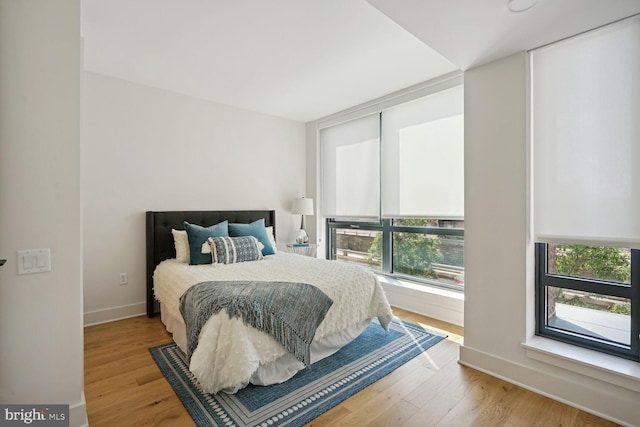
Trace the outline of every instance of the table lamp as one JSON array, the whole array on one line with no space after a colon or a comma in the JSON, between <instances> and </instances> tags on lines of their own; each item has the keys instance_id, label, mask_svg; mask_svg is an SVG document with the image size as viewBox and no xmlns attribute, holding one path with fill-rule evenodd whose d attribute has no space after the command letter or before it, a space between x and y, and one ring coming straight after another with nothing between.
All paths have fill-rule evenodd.
<instances>
[{"instance_id":1,"label":"table lamp","mask_svg":"<svg viewBox=\"0 0 640 427\"><path fill-rule=\"evenodd\" d=\"M304 215L314 215L313 200L308 198L301 198L293 199L291 213L302 216L300 229L296 237L296 243L308 243L309 239L304 226Z\"/></svg>"}]
</instances>

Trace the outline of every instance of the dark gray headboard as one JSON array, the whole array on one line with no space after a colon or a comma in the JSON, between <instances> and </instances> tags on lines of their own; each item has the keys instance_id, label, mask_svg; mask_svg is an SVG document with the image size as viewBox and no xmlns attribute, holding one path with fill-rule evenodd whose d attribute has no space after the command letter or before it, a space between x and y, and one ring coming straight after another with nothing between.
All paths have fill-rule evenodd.
<instances>
[{"instance_id":1,"label":"dark gray headboard","mask_svg":"<svg viewBox=\"0 0 640 427\"><path fill-rule=\"evenodd\" d=\"M271 210L262 211L254 210L248 211L170 211L158 212L146 211L146 218L147 295L147 316L152 317L157 311L153 289L153 273L157 265L161 262L176 256L173 237L171 229L184 230L183 221L207 227L226 220L232 223L249 223L261 219L265 219L265 226L273 226L275 235L275 211Z\"/></svg>"}]
</instances>

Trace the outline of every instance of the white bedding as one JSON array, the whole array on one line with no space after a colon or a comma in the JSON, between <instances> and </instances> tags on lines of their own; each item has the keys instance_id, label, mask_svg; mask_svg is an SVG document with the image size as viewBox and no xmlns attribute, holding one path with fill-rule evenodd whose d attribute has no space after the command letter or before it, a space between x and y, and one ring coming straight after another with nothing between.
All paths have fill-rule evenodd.
<instances>
[{"instance_id":1,"label":"white bedding","mask_svg":"<svg viewBox=\"0 0 640 427\"><path fill-rule=\"evenodd\" d=\"M161 305L163 322L174 335L174 340L185 350L184 325L179 309L179 298L189 286L205 281L240 280L304 282L316 286L334 301L324 320L317 329L311 349L311 363L331 354L358 335L373 317L378 317L385 326L392 317L391 309L382 289L375 276L370 272L357 266L281 252L261 260L228 265L214 264L192 266L172 260L166 260L159 264L154 273L154 293ZM283 346L270 336L254 328L245 326L241 319L230 319L224 311L211 317L201 332L198 346L191 357L190 368L204 389L211 394L220 391L232 393L246 386L250 382L264 385L285 381L305 366L287 352Z\"/></svg>"}]
</instances>

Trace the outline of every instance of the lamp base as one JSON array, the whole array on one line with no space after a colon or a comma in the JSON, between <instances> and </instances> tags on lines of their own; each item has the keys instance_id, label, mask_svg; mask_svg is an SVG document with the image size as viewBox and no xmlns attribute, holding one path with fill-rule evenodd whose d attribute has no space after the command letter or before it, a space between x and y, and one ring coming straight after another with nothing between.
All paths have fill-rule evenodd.
<instances>
[{"instance_id":1,"label":"lamp base","mask_svg":"<svg viewBox=\"0 0 640 427\"><path fill-rule=\"evenodd\" d=\"M296 243L302 244L303 243L308 243L309 239L307 234L304 228L301 228L298 232L297 236L296 237Z\"/></svg>"}]
</instances>

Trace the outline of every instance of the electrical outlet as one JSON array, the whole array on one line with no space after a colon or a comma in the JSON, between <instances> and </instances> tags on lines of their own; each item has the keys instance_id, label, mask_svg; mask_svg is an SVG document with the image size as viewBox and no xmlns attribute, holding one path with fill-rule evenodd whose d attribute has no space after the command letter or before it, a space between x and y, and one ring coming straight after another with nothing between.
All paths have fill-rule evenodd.
<instances>
[{"instance_id":1,"label":"electrical outlet","mask_svg":"<svg viewBox=\"0 0 640 427\"><path fill-rule=\"evenodd\" d=\"M120 280L119 284L122 285L126 285L128 282L128 273L120 273Z\"/></svg>"}]
</instances>

